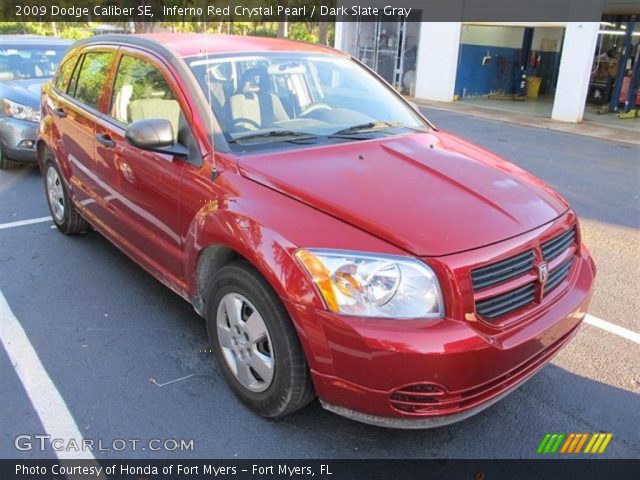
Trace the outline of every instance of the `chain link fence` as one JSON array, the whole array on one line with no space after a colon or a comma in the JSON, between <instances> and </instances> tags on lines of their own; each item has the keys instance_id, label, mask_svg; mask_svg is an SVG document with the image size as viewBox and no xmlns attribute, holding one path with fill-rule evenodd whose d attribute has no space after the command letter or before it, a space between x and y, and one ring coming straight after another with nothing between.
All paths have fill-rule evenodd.
<instances>
[{"instance_id":1,"label":"chain link fence","mask_svg":"<svg viewBox=\"0 0 640 480\"><path fill-rule=\"evenodd\" d=\"M356 28L356 57L375 71L390 84L403 93L413 95L415 91L417 50L421 24L416 19L420 18L421 12L417 12L407 19L399 17L392 19L386 16L384 21L379 17L363 17L358 20Z\"/></svg>"}]
</instances>

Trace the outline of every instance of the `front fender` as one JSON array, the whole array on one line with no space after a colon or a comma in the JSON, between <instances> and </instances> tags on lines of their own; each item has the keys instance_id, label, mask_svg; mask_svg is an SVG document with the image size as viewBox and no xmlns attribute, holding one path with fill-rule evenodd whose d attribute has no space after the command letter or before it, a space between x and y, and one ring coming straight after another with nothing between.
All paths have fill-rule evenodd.
<instances>
[{"instance_id":1,"label":"front fender","mask_svg":"<svg viewBox=\"0 0 640 480\"><path fill-rule=\"evenodd\" d=\"M193 298L200 294L198 280L198 260L206 248L224 247L232 250L250 262L266 279L282 299L311 307L324 308L323 302L306 272L293 255L296 248L329 248L395 254L404 254L401 250L343 221L240 175L227 165L214 183L203 182L199 176L184 180L183 185L188 187L183 190L183 218L189 219L184 234L184 275L188 292ZM191 205L198 205L197 210L189 210Z\"/></svg>"},{"instance_id":2,"label":"front fender","mask_svg":"<svg viewBox=\"0 0 640 480\"><path fill-rule=\"evenodd\" d=\"M185 248L185 270L188 274L189 290L197 296L203 294L198 277L198 268L200 256L208 249L222 247L232 250L253 265L263 276L282 299L323 309L323 304L316 293L314 286L293 255L297 247L281 235L252 218L239 212L228 210L213 210L209 207L200 211L191 224L187 237Z\"/></svg>"},{"instance_id":3,"label":"front fender","mask_svg":"<svg viewBox=\"0 0 640 480\"><path fill-rule=\"evenodd\" d=\"M189 191L183 191L183 198L188 198L188 205L199 205L199 210L188 214L189 223L184 240L184 269L187 288L196 310L205 312L201 300L208 292L200 290L198 274L200 260L209 253L219 251L221 262L214 261L214 267L206 270L207 280L214 278L218 266L226 263L229 259L225 252L240 255L256 268L282 300L298 333L310 367L317 369L330 364L331 354L321 319L311 315L297 315L298 306L314 311L324 310L324 303L311 279L293 255L297 248L309 247L354 250L392 254L407 254L397 248L343 221L238 174L227 164L215 182L188 181Z\"/></svg>"}]
</instances>

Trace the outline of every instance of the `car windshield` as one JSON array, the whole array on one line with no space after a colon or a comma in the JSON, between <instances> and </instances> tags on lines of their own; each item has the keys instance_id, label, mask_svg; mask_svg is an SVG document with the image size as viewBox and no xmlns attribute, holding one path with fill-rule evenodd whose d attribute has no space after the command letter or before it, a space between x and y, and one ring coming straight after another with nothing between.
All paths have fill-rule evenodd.
<instances>
[{"instance_id":1,"label":"car windshield","mask_svg":"<svg viewBox=\"0 0 640 480\"><path fill-rule=\"evenodd\" d=\"M429 128L423 119L384 84L353 60L332 55L300 53L262 53L232 56L191 57L186 60L198 80L229 143L244 143L302 142L312 138L333 138L364 139L412 130Z\"/></svg>"},{"instance_id":2,"label":"car windshield","mask_svg":"<svg viewBox=\"0 0 640 480\"><path fill-rule=\"evenodd\" d=\"M29 45L0 45L0 80L10 80L48 77L52 77L67 48L66 47L42 45L35 46Z\"/></svg>"}]
</instances>

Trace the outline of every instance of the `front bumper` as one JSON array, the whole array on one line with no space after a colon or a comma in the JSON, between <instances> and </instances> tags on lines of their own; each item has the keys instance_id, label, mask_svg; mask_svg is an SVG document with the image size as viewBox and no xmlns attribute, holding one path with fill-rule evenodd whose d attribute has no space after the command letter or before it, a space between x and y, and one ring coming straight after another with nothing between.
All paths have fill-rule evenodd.
<instances>
[{"instance_id":1,"label":"front bumper","mask_svg":"<svg viewBox=\"0 0 640 480\"><path fill-rule=\"evenodd\" d=\"M485 328L477 328L471 321L446 318L435 321L399 321L345 317L287 302L287 306L302 334L302 340L309 362L316 391L324 407L334 412L365 423L396 428L431 428L463 420L487 408L521 385L543 367L575 334L588 308L595 274L595 267L587 250L583 249L562 288L562 294L527 322L489 334Z\"/></svg>"},{"instance_id":2,"label":"front bumper","mask_svg":"<svg viewBox=\"0 0 640 480\"><path fill-rule=\"evenodd\" d=\"M37 161L36 142L38 135L38 124L5 116L0 117L0 144L3 154L11 160L29 163ZM31 142L31 145L26 146L26 142Z\"/></svg>"}]
</instances>

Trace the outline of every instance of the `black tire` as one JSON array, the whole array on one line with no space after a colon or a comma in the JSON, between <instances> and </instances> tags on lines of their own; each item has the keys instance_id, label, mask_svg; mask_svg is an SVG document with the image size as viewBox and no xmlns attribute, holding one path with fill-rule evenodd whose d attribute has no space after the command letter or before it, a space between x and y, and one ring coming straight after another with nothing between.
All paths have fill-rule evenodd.
<instances>
[{"instance_id":1,"label":"black tire","mask_svg":"<svg viewBox=\"0 0 640 480\"><path fill-rule=\"evenodd\" d=\"M11 160L7 157L6 156L2 150L2 148L0 145L0 169L3 170L16 168L22 165L20 164L22 163Z\"/></svg>"},{"instance_id":2,"label":"black tire","mask_svg":"<svg viewBox=\"0 0 640 480\"><path fill-rule=\"evenodd\" d=\"M65 182L54 158L50 151L45 151L45 164L43 173L43 177L45 189L45 194L50 213L56 226L60 232L66 235L73 235L85 232L90 231L90 226L86 220L78 213L70 199ZM64 207L64 212L62 218L57 218L51 203L51 198L48 191L47 181L49 169L53 169L59 179L61 188Z\"/></svg>"},{"instance_id":3,"label":"black tire","mask_svg":"<svg viewBox=\"0 0 640 480\"><path fill-rule=\"evenodd\" d=\"M308 404L315 398L315 394L305 358L299 339L289 316L279 298L266 281L248 262L241 259L220 269L215 278L206 303L206 315L209 340L225 379L238 398L250 409L261 416L269 418L278 418L292 413ZM259 392L252 391L244 386L236 377L225 359L218 336L217 319L218 308L223 298L229 293L241 295L254 305L266 325L271 344L269 348L273 353L274 372L272 381L266 390Z\"/></svg>"}]
</instances>

